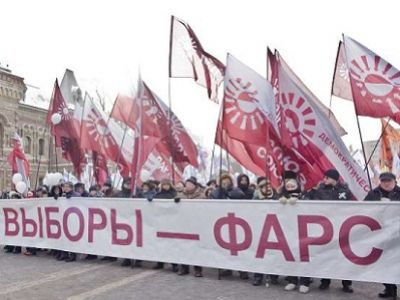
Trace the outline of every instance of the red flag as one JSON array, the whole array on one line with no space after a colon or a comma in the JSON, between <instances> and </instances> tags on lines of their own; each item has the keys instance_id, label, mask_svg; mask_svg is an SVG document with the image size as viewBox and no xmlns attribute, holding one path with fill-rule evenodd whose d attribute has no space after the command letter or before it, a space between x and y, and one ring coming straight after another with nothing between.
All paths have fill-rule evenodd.
<instances>
[{"instance_id":1,"label":"red flag","mask_svg":"<svg viewBox=\"0 0 400 300\"><path fill-rule=\"evenodd\" d=\"M169 77L182 78L192 78L200 85L207 88L209 98L218 103L218 87L223 80L224 74L224 65L217 59L205 51L204 50L197 37L192 29L187 23L172 16L171 21L170 51L169 72Z\"/></svg>"},{"instance_id":2,"label":"red flag","mask_svg":"<svg viewBox=\"0 0 400 300\"><path fill-rule=\"evenodd\" d=\"M332 122L327 118L326 109L319 101L302 83L280 56L276 54L276 60L278 73L279 87L279 98L283 113L286 117L286 127L292 139L293 150L297 152L302 160L306 162L314 168L314 176L306 179L314 184L323 178L323 173L328 169L333 168L337 169L352 192L357 199L363 199L366 193L369 189L365 174L361 168L355 161L345 146Z\"/></svg>"},{"instance_id":3,"label":"red flag","mask_svg":"<svg viewBox=\"0 0 400 300\"><path fill-rule=\"evenodd\" d=\"M17 173L21 174L22 177L24 182L26 183L28 188L30 187L30 182L29 178L30 172L30 165L28 160L24 152L23 147L22 141L18 134L14 132L14 137L12 138L13 144L13 148L7 158L12 170L13 174Z\"/></svg>"},{"instance_id":4,"label":"red flag","mask_svg":"<svg viewBox=\"0 0 400 300\"><path fill-rule=\"evenodd\" d=\"M141 117L141 135L147 138L152 138L151 142L157 144L160 140L162 143L159 147L159 151L163 151L164 155L172 156L175 163L183 162L187 162L198 168L198 152L195 144L181 122L177 117L153 91L141 80L142 95L140 99L123 96L118 96L113 109L112 117L125 123L126 125L135 130L136 123L139 117ZM142 112L140 116L138 112L139 100ZM159 141L154 140L158 137ZM171 125L169 122L171 119Z\"/></svg>"},{"instance_id":5,"label":"red flag","mask_svg":"<svg viewBox=\"0 0 400 300\"><path fill-rule=\"evenodd\" d=\"M139 178L140 178L139 182L145 181L149 179L157 180L159 181L166 178L170 178L174 177L176 181L181 181L183 177L183 173L184 169L187 164L183 163L184 164L174 164L174 170L171 164L170 157L165 156L164 154L158 151L156 146L148 156L142 167Z\"/></svg>"},{"instance_id":6,"label":"red flag","mask_svg":"<svg viewBox=\"0 0 400 300\"><path fill-rule=\"evenodd\" d=\"M357 115L367 116L375 118L390 117L396 122L400 124L400 71L382 58L358 42L344 35L343 40L347 67L352 95L356 110Z\"/></svg>"},{"instance_id":7,"label":"red flag","mask_svg":"<svg viewBox=\"0 0 400 300\"><path fill-rule=\"evenodd\" d=\"M115 136L117 133L112 131L109 126L109 122L105 120L107 118L104 112L97 107L89 95L86 93L83 106L79 103L75 104L74 118L79 125L80 129L81 148L88 151L96 152L105 158L115 162L119 165L121 174L129 174L129 164L121 153L120 144L117 143Z\"/></svg>"},{"instance_id":8,"label":"red flag","mask_svg":"<svg viewBox=\"0 0 400 300\"><path fill-rule=\"evenodd\" d=\"M106 158L102 155L95 151L92 152L93 170L94 176L97 184L101 185L102 186L107 180L109 176L108 171L107 162Z\"/></svg>"},{"instance_id":9,"label":"red flag","mask_svg":"<svg viewBox=\"0 0 400 300\"><path fill-rule=\"evenodd\" d=\"M134 116L133 111L134 103L134 99L128 96L118 94L116 99L112 110L110 116L116 120L117 120L127 125L128 127L133 128L135 127L135 123L133 118Z\"/></svg>"},{"instance_id":10,"label":"red flag","mask_svg":"<svg viewBox=\"0 0 400 300\"><path fill-rule=\"evenodd\" d=\"M73 122L72 117L60 91L57 79L54 86L46 121L51 127L51 132L55 139L55 143L57 147L61 147L63 157L67 160L71 161L74 167L76 174L80 176L83 166L85 163L85 156L80 148L78 126ZM51 121L52 116L57 114L61 119L60 123L54 125Z\"/></svg>"},{"instance_id":11,"label":"red flag","mask_svg":"<svg viewBox=\"0 0 400 300\"><path fill-rule=\"evenodd\" d=\"M278 132L274 93L271 84L264 78L232 56L228 54L224 85L224 91L223 114L220 119L220 123L217 132L217 143L230 153L238 162L251 171L258 175L268 175L274 187L279 187L282 161L278 159L271 147L270 133L276 134Z\"/></svg>"}]
</instances>

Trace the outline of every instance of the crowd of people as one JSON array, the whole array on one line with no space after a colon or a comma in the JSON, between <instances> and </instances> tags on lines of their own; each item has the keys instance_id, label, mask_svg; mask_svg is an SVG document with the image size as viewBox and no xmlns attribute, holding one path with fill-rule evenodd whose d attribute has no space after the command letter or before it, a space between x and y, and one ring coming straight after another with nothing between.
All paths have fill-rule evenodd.
<instances>
[{"instance_id":1,"label":"crowd of people","mask_svg":"<svg viewBox=\"0 0 400 300\"><path fill-rule=\"evenodd\" d=\"M152 180L142 183L135 193L132 193L131 178L125 178L122 184L122 190L115 191L111 183L106 183L102 186L94 185L86 192L84 184L78 182L74 185L70 182L61 183L50 188L42 186L34 192L30 192L24 196L32 198L52 197L56 199L63 197L69 198L76 197L107 197L130 198L144 198L150 201L154 199L174 199L178 201L182 199L249 199L269 201L279 201L284 204L294 204L298 201L307 200L353 200L353 196L347 186L340 181L340 175L336 169L326 170L320 185L308 191L303 190L298 177L296 173L289 171L284 172L282 187L278 190L273 189L267 177L259 177L256 183L252 184L248 176L244 174L239 175L235 183L232 176L227 173L222 174L218 180L211 180L204 186L198 183L195 177L190 177L184 182L174 183L168 179L161 180L160 182ZM298 289L300 293L308 293L310 285L315 279L307 277L281 276L276 274L261 274L257 273L252 275L252 282L253 286L261 286L265 281L267 285L277 285L281 279L286 282L284 289L289 292ZM370 191L364 200L369 201L400 201L400 188L397 184L395 176L391 173L386 172L379 175L380 183L378 187ZM70 262L77 260L77 253L54 250L46 250L49 256L53 256L56 260ZM384 284L385 288L383 292L378 294L380 298L397 299L397 287L393 284ZM172 271L182 276L189 274L191 266L172 264ZM142 267L142 260L123 259L121 266L126 267ZM342 280L343 292L353 294L352 281ZM319 290L327 290L332 282L329 278L320 279ZM19 193L12 191L2 195L2 198L18 199L22 197ZM13 246L5 246L6 253L21 253L21 247ZM194 276L203 277L201 266L194 266ZM39 249L27 248L24 254L29 256L35 255ZM221 276L233 276L232 270L219 270ZM246 280L250 278L248 272L240 271L239 275L241 279ZM164 262L155 262L153 269L161 269L165 267ZM96 255L86 255L85 260L92 260L99 259ZM104 257L100 260L117 261L117 257Z\"/></svg>"}]
</instances>

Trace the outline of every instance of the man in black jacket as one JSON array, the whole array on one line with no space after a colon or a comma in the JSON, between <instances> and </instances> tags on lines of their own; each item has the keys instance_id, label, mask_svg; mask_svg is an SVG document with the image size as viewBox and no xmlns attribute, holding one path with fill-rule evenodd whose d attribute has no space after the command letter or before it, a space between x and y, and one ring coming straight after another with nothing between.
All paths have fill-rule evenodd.
<instances>
[{"instance_id":1,"label":"man in black jacket","mask_svg":"<svg viewBox=\"0 0 400 300\"><path fill-rule=\"evenodd\" d=\"M400 188L397 184L395 175L389 172L385 172L380 174L379 178L380 182L379 186L369 192L364 200L367 201L400 201ZM382 293L378 293L380 298L388 298L397 299L397 286L394 284L384 284L385 289Z\"/></svg>"},{"instance_id":2,"label":"man in black jacket","mask_svg":"<svg viewBox=\"0 0 400 300\"><path fill-rule=\"evenodd\" d=\"M339 200L344 201L353 199L353 195L345 184L340 183L339 179L341 174L335 169L329 169L324 174L323 182L315 189L313 189L304 196L305 199L316 200ZM352 281L348 280L342 280L343 292L348 293L353 293L352 285ZM329 288L331 281L332 280L324 278L321 281L319 288L321 290L325 290Z\"/></svg>"}]
</instances>

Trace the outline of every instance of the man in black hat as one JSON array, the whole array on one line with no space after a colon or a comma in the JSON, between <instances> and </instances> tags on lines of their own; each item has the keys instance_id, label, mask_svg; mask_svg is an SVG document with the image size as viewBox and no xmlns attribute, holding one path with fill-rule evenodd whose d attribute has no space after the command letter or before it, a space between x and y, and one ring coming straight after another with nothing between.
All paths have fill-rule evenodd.
<instances>
[{"instance_id":1,"label":"man in black hat","mask_svg":"<svg viewBox=\"0 0 400 300\"><path fill-rule=\"evenodd\" d=\"M364 200L367 201L400 201L400 188L397 184L395 175L389 172L385 172L380 174L379 178L380 182L379 186L369 192ZM378 293L380 298L388 298L397 299L397 286L394 284L384 284L385 289L382 293Z\"/></svg>"},{"instance_id":2,"label":"man in black hat","mask_svg":"<svg viewBox=\"0 0 400 300\"><path fill-rule=\"evenodd\" d=\"M328 169L324 174L323 182L316 188L313 189L304 196L305 199L316 200L339 200L344 201L353 199L353 195L345 184L339 183L340 176L339 172L335 169ZM342 280L343 292L348 293L353 293L352 285L352 281L348 280ZM321 279L321 281L319 288L321 290L326 290L330 287L331 279Z\"/></svg>"}]
</instances>

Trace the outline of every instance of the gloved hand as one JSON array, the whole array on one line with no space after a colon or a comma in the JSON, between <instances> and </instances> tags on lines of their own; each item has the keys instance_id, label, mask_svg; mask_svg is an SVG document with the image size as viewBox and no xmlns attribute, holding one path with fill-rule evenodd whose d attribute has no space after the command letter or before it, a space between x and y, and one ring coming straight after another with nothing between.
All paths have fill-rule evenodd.
<instances>
[{"instance_id":1,"label":"gloved hand","mask_svg":"<svg viewBox=\"0 0 400 300\"><path fill-rule=\"evenodd\" d=\"M291 197L287 200L289 204L294 205L297 203L298 199L298 198L295 197Z\"/></svg>"},{"instance_id":2,"label":"gloved hand","mask_svg":"<svg viewBox=\"0 0 400 300\"><path fill-rule=\"evenodd\" d=\"M174 201L176 203L178 203L182 200L179 198L175 198Z\"/></svg>"},{"instance_id":3,"label":"gloved hand","mask_svg":"<svg viewBox=\"0 0 400 300\"><path fill-rule=\"evenodd\" d=\"M287 204L288 203L288 199L285 197L281 197L280 199L279 197L279 202L282 204Z\"/></svg>"}]
</instances>

